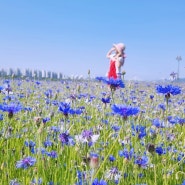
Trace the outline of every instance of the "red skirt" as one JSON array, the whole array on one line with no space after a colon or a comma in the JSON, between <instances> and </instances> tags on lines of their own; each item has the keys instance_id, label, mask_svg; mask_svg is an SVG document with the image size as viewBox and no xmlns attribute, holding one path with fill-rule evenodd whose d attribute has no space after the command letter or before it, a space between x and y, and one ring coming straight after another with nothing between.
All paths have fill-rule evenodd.
<instances>
[{"instance_id":1,"label":"red skirt","mask_svg":"<svg viewBox=\"0 0 185 185\"><path fill-rule=\"evenodd\" d=\"M117 79L116 68L115 63L116 62L111 60L110 63L108 74L108 78L112 78Z\"/></svg>"}]
</instances>

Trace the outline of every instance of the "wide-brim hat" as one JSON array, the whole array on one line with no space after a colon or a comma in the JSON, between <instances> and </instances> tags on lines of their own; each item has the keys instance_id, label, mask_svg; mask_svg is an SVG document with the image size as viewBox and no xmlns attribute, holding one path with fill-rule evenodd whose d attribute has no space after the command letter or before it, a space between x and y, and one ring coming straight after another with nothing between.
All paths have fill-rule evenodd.
<instances>
[{"instance_id":1,"label":"wide-brim hat","mask_svg":"<svg viewBox=\"0 0 185 185\"><path fill-rule=\"evenodd\" d=\"M118 44L113 44L113 45L116 49L118 52L122 52L122 54L125 49L125 45L122 43L116 43Z\"/></svg>"}]
</instances>

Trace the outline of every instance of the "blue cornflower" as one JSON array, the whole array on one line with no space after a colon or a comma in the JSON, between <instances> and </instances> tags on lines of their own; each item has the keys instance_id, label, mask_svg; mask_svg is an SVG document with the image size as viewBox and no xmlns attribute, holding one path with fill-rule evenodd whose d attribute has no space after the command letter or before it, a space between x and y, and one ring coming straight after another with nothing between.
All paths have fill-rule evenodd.
<instances>
[{"instance_id":1,"label":"blue cornflower","mask_svg":"<svg viewBox=\"0 0 185 185\"><path fill-rule=\"evenodd\" d=\"M0 86L0 94L1 92L4 88L5 87Z\"/></svg>"},{"instance_id":2,"label":"blue cornflower","mask_svg":"<svg viewBox=\"0 0 185 185\"><path fill-rule=\"evenodd\" d=\"M185 180L184 180L181 185L185 185Z\"/></svg>"},{"instance_id":3,"label":"blue cornflower","mask_svg":"<svg viewBox=\"0 0 185 185\"><path fill-rule=\"evenodd\" d=\"M59 109L60 113L61 112L66 116L68 116L69 112L71 108L70 109L70 104L69 103L65 103L61 102L58 109Z\"/></svg>"},{"instance_id":4,"label":"blue cornflower","mask_svg":"<svg viewBox=\"0 0 185 185\"><path fill-rule=\"evenodd\" d=\"M116 132L118 132L120 130L121 126L115 125L114 124L111 128Z\"/></svg>"},{"instance_id":5,"label":"blue cornflower","mask_svg":"<svg viewBox=\"0 0 185 185\"><path fill-rule=\"evenodd\" d=\"M3 112L8 112L8 117L11 118L13 117L13 114L18 112L22 110L22 106L18 103L11 103L9 104L1 104L0 106L0 110L5 111Z\"/></svg>"},{"instance_id":6,"label":"blue cornflower","mask_svg":"<svg viewBox=\"0 0 185 185\"><path fill-rule=\"evenodd\" d=\"M178 116L173 116L175 117L171 116L168 116L167 118L169 122L169 123L174 124L178 124L180 119Z\"/></svg>"},{"instance_id":7,"label":"blue cornflower","mask_svg":"<svg viewBox=\"0 0 185 185\"><path fill-rule=\"evenodd\" d=\"M35 153L35 142L31 141L25 141L24 143L28 148L29 146L29 148L31 152L31 153Z\"/></svg>"},{"instance_id":8,"label":"blue cornflower","mask_svg":"<svg viewBox=\"0 0 185 185\"><path fill-rule=\"evenodd\" d=\"M40 85L42 83L38 81L34 82L38 85Z\"/></svg>"},{"instance_id":9,"label":"blue cornflower","mask_svg":"<svg viewBox=\"0 0 185 185\"><path fill-rule=\"evenodd\" d=\"M44 124L49 121L50 121L50 118L48 117L44 118L43 117L42 121Z\"/></svg>"},{"instance_id":10,"label":"blue cornflower","mask_svg":"<svg viewBox=\"0 0 185 185\"><path fill-rule=\"evenodd\" d=\"M54 182L51 181L46 184L48 185L54 185Z\"/></svg>"},{"instance_id":11,"label":"blue cornflower","mask_svg":"<svg viewBox=\"0 0 185 185\"><path fill-rule=\"evenodd\" d=\"M127 148L122 149L124 150L119 151L119 156L122 157L126 158L127 160L131 159L134 153L134 149L132 147L129 152Z\"/></svg>"},{"instance_id":12,"label":"blue cornflower","mask_svg":"<svg viewBox=\"0 0 185 185\"><path fill-rule=\"evenodd\" d=\"M76 115L74 114L79 115L83 113L82 109L75 109L77 110L73 109L70 109L69 112L71 115Z\"/></svg>"},{"instance_id":13,"label":"blue cornflower","mask_svg":"<svg viewBox=\"0 0 185 185\"><path fill-rule=\"evenodd\" d=\"M57 158L57 156L58 156L56 151L50 151L52 152L47 152L47 155L52 158Z\"/></svg>"},{"instance_id":14,"label":"blue cornflower","mask_svg":"<svg viewBox=\"0 0 185 185\"><path fill-rule=\"evenodd\" d=\"M81 108L77 109L76 110L71 108L69 103L65 103L61 102L58 109L59 109L60 113L61 112L66 116L68 116L68 114L73 114L71 115L77 114L78 115L82 113L83 112Z\"/></svg>"},{"instance_id":15,"label":"blue cornflower","mask_svg":"<svg viewBox=\"0 0 185 185\"><path fill-rule=\"evenodd\" d=\"M108 120L102 120L102 124L103 123L107 125L109 123Z\"/></svg>"},{"instance_id":16,"label":"blue cornflower","mask_svg":"<svg viewBox=\"0 0 185 185\"><path fill-rule=\"evenodd\" d=\"M86 172L82 172L78 170L77 173L77 183L76 181L75 185L87 185L88 184L87 181L87 176Z\"/></svg>"},{"instance_id":17,"label":"blue cornflower","mask_svg":"<svg viewBox=\"0 0 185 185\"><path fill-rule=\"evenodd\" d=\"M159 104L158 107L164 111L166 110L166 106L163 104Z\"/></svg>"},{"instance_id":18,"label":"blue cornflower","mask_svg":"<svg viewBox=\"0 0 185 185\"><path fill-rule=\"evenodd\" d=\"M115 161L115 157L112 155L109 156L109 161L111 162Z\"/></svg>"},{"instance_id":19,"label":"blue cornflower","mask_svg":"<svg viewBox=\"0 0 185 185\"><path fill-rule=\"evenodd\" d=\"M176 86L169 85L162 87L164 86L158 85L156 88L156 92L159 93L164 94L166 98L170 98L170 95L177 95L181 93L181 91L180 87Z\"/></svg>"},{"instance_id":20,"label":"blue cornflower","mask_svg":"<svg viewBox=\"0 0 185 185\"><path fill-rule=\"evenodd\" d=\"M101 80L108 85L110 85L111 90L116 90L118 88L124 88L125 86L125 85L121 79L116 79L112 78L108 79L110 78L105 78Z\"/></svg>"},{"instance_id":21,"label":"blue cornflower","mask_svg":"<svg viewBox=\"0 0 185 185\"><path fill-rule=\"evenodd\" d=\"M150 95L150 99L153 100L154 96L155 95Z\"/></svg>"},{"instance_id":22,"label":"blue cornflower","mask_svg":"<svg viewBox=\"0 0 185 185\"><path fill-rule=\"evenodd\" d=\"M95 181L92 182L92 185L107 185L107 182L103 180L98 180L97 178L93 180Z\"/></svg>"},{"instance_id":23,"label":"blue cornflower","mask_svg":"<svg viewBox=\"0 0 185 185\"><path fill-rule=\"evenodd\" d=\"M62 132L59 136L59 140L60 140L62 145L74 145L74 143L73 138L68 134L70 133L65 132L63 134Z\"/></svg>"},{"instance_id":24,"label":"blue cornflower","mask_svg":"<svg viewBox=\"0 0 185 185\"><path fill-rule=\"evenodd\" d=\"M3 120L3 114L0 114L0 121Z\"/></svg>"},{"instance_id":25,"label":"blue cornflower","mask_svg":"<svg viewBox=\"0 0 185 185\"><path fill-rule=\"evenodd\" d=\"M48 138L45 142L44 140L44 143L43 143L45 147L48 147L53 145L53 144Z\"/></svg>"},{"instance_id":26,"label":"blue cornflower","mask_svg":"<svg viewBox=\"0 0 185 185\"><path fill-rule=\"evenodd\" d=\"M178 154L177 161L181 161L184 157L184 153L182 152L181 152Z\"/></svg>"},{"instance_id":27,"label":"blue cornflower","mask_svg":"<svg viewBox=\"0 0 185 185\"><path fill-rule=\"evenodd\" d=\"M158 155L166 154L165 153L165 152L161 146L155 148L156 153L158 153Z\"/></svg>"},{"instance_id":28,"label":"blue cornflower","mask_svg":"<svg viewBox=\"0 0 185 185\"><path fill-rule=\"evenodd\" d=\"M138 176L139 178L143 178L144 176L144 174L143 173L139 173Z\"/></svg>"},{"instance_id":29,"label":"blue cornflower","mask_svg":"<svg viewBox=\"0 0 185 185\"><path fill-rule=\"evenodd\" d=\"M60 128L56 126L52 126L51 125L50 130L54 132L59 132L60 130Z\"/></svg>"},{"instance_id":30,"label":"blue cornflower","mask_svg":"<svg viewBox=\"0 0 185 185\"><path fill-rule=\"evenodd\" d=\"M185 100L179 100L177 103L180 105L182 105L185 101Z\"/></svg>"},{"instance_id":31,"label":"blue cornflower","mask_svg":"<svg viewBox=\"0 0 185 185\"><path fill-rule=\"evenodd\" d=\"M16 168L21 168L26 169L31 166L32 166L36 163L36 159L30 156L26 157L23 159L19 161L17 161L16 166Z\"/></svg>"},{"instance_id":32,"label":"blue cornflower","mask_svg":"<svg viewBox=\"0 0 185 185\"><path fill-rule=\"evenodd\" d=\"M47 98L46 97L45 102L47 105L51 103L51 100Z\"/></svg>"},{"instance_id":33,"label":"blue cornflower","mask_svg":"<svg viewBox=\"0 0 185 185\"><path fill-rule=\"evenodd\" d=\"M101 101L105 104L110 103L111 98L109 97L105 98L102 98Z\"/></svg>"},{"instance_id":34,"label":"blue cornflower","mask_svg":"<svg viewBox=\"0 0 185 185\"><path fill-rule=\"evenodd\" d=\"M147 156L139 156L137 157L136 157L135 161L135 165L136 163L139 167L146 168L148 164L148 160L149 161Z\"/></svg>"},{"instance_id":35,"label":"blue cornflower","mask_svg":"<svg viewBox=\"0 0 185 185\"><path fill-rule=\"evenodd\" d=\"M52 90L50 89L47 90L43 93L45 94L47 98L52 98Z\"/></svg>"},{"instance_id":36,"label":"blue cornflower","mask_svg":"<svg viewBox=\"0 0 185 185\"><path fill-rule=\"evenodd\" d=\"M51 103L56 106L57 105L59 104L57 100L52 100Z\"/></svg>"},{"instance_id":37,"label":"blue cornflower","mask_svg":"<svg viewBox=\"0 0 185 185\"><path fill-rule=\"evenodd\" d=\"M42 184L43 180L42 182L42 178L37 178L39 179L34 178L31 182L31 185L38 185Z\"/></svg>"},{"instance_id":38,"label":"blue cornflower","mask_svg":"<svg viewBox=\"0 0 185 185\"><path fill-rule=\"evenodd\" d=\"M24 109L22 110L30 112L32 111L32 108L30 107L24 107Z\"/></svg>"},{"instance_id":39,"label":"blue cornflower","mask_svg":"<svg viewBox=\"0 0 185 185\"><path fill-rule=\"evenodd\" d=\"M34 142L30 140L31 141L25 141L24 143L27 147L31 147L30 148L35 146L35 142Z\"/></svg>"},{"instance_id":40,"label":"blue cornflower","mask_svg":"<svg viewBox=\"0 0 185 185\"><path fill-rule=\"evenodd\" d=\"M164 128L165 127L164 122L165 121L161 121L157 118L152 120L152 125L156 126L158 128Z\"/></svg>"},{"instance_id":41,"label":"blue cornflower","mask_svg":"<svg viewBox=\"0 0 185 185\"><path fill-rule=\"evenodd\" d=\"M179 124L181 125L185 124L185 118L179 118Z\"/></svg>"},{"instance_id":42,"label":"blue cornflower","mask_svg":"<svg viewBox=\"0 0 185 185\"><path fill-rule=\"evenodd\" d=\"M112 105L112 107L111 107L114 113L118 114L125 118L129 117L130 116L137 115L139 112L140 111L138 107L127 106L123 105L114 105L116 104Z\"/></svg>"},{"instance_id":43,"label":"blue cornflower","mask_svg":"<svg viewBox=\"0 0 185 185\"><path fill-rule=\"evenodd\" d=\"M3 84L10 84L10 80L6 79L3 81Z\"/></svg>"},{"instance_id":44,"label":"blue cornflower","mask_svg":"<svg viewBox=\"0 0 185 185\"><path fill-rule=\"evenodd\" d=\"M138 134L138 138L140 139L146 136L146 129L145 131L146 127L141 125L135 125L137 126L132 125L132 127L131 127L133 131L137 133ZM133 134L135 134L134 132Z\"/></svg>"},{"instance_id":45,"label":"blue cornflower","mask_svg":"<svg viewBox=\"0 0 185 185\"><path fill-rule=\"evenodd\" d=\"M106 78L104 77L96 77L95 80L100 81L104 80Z\"/></svg>"}]
</instances>

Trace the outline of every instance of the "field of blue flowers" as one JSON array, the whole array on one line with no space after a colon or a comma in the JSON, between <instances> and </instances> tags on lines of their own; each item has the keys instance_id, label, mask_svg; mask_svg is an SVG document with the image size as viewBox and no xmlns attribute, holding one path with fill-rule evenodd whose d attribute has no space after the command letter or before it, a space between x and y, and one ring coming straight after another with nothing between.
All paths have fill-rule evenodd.
<instances>
[{"instance_id":1,"label":"field of blue flowers","mask_svg":"<svg viewBox=\"0 0 185 185\"><path fill-rule=\"evenodd\" d=\"M185 84L176 82L141 82L106 79L98 76L95 80L63 80L59 81L24 79L0 79L0 184L5 185L111 185L117 184L122 185L185 185Z\"/></svg>"}]
</instances>

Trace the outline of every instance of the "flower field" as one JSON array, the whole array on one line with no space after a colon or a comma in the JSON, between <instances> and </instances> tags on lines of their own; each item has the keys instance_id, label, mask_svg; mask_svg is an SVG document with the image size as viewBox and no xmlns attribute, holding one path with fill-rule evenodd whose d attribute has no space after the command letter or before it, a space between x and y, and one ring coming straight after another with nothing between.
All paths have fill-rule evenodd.
<instances>
[{"instance_id":1,"label":"flower field","mask_svg":"<svg viewBox=\"0 0 185 185\"><path fill-rule=\"evenodd\" d=\"M98 77L94 80L89 79L85 81L75 80L64 80L60 81L21 79L0 79L0 184L5 185L34 185L38 184L49 185L112 185L116 184L123 185L181 185L185 183L185 84L176 82L145 82L123 81L110 80Z\"/></svg>"}]
</instances>

